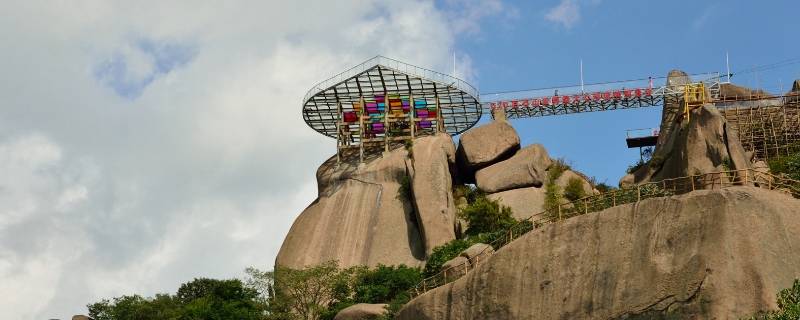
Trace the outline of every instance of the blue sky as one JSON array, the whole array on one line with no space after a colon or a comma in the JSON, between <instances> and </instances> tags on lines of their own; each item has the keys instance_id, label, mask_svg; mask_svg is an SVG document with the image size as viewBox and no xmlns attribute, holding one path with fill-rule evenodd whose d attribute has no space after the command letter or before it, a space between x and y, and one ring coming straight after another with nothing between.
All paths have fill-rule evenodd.
<instances>
[{"instance_id":1,"label":"blue sky","mask_svg":"<svg viewBox=\"0 0 800 320\"><path fill-rule=\"evenodd\" d=\"M575 1L525 1L507 2L507 15L483 21L479 35L459 38L456 48L471 57L477 85L482 93L577 84L579 80L579 61L583 59L585 83L664 76L669 70L677 68L690 73L725 72L725 53L729 52L731 68L734 72L787 59L800 57L800 43L797 39L797 14L800 10L800 3L793 1L756 2L752 1ZM629 164L638 159L638 150L625 148L625 129L657 127L660 120L660 108L643 109L528 119L512 120L524 144L543 143L554 157L566 157L578 170L615 186ZM782 68L758 73L760 87L778 88L780 81L787 91L793 79L800 79L800 64L793 64ZM743 85L756 86L755 72L732 77L732 82Z\"/></svg>"}]
</instances>

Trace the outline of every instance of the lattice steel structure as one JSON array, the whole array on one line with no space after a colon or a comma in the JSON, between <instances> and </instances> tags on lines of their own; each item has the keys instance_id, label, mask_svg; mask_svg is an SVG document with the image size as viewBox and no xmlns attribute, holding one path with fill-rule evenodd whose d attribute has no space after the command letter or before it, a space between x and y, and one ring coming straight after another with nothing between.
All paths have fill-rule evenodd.
<instances>
[{"instance_id":1,"label":"lattice steel structure","mask_svg":"<svg viewBox=\"0 0 800 320\"><path fill-rule=\"evenodd\" d=\"M518 91L483 95L481 99L483 108L491 111L493 116L496 111L503 112L508 119L550 116L580 113L660 106L666 103L682 103L686 95L694 88L702 88L703 92L709 92L707 99L715 99L719 94L721 79L719 73L707 73L692 76L694 82L685 84L669 84L666 77L604 83L581 86L574 86Z\"/></svg>"},{"instance_id":2,"label":"lattice steel structure","mask_svg":"<svg viewBox=\"0 0 800 320\"><path fill-rule=\"evenodd\" d=\"M327 136L337 139L337 154L341 155L343 149L358 148L362 162L365 148L380 146L387 151L392 143L405 141L422 135L445 132L455 136L475 125L482 115L477 89L457 78L381 56L378 56L314 86L304 97L302 111L305 122L313 129Z\"/></svg>"}]
</instances>

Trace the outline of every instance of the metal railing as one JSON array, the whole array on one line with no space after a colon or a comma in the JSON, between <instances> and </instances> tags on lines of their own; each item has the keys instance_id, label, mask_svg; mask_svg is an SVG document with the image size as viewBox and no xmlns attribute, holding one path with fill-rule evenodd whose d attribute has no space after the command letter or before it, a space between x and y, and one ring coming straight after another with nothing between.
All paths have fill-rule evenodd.
<instances>
[{"instance_id":1,"label":"metal railing","mask_svg":"<svg viewBox=\"0 0 800 320\"><path fill-rule=\"evenodd\" d=\"M670 179L642 184L633 187L590 196L560 204L524 219L507 230L504 234L493 241L472 260L442 270L436 274L426 278L409 291L410 295L414 297L435 288L453 281L459 278L483 263L497 250L530 231L540 228L545 224L559 222L569 218L603 210L620 205L638 202L645 199L682 194L697 190L712 190L738 186L752 186L784 192L800 199L800 181L752 169L744 169L716 172Z\"/></svg>"},{"instance_id":2,"label":"metal railing","mask_svg":"<svg viewBox=\"0 0 800 320\"><path fill-rule=\"evenodd\" d=\"M307 92L303 99L303 105L314 95L335 86L360 73L379 65L414 76L435 82L454 87L478 99L480 91L465 81L443 73L424 68L409 64L393 59L378 55L315 85Z\"/></svg>"}]
</instances>

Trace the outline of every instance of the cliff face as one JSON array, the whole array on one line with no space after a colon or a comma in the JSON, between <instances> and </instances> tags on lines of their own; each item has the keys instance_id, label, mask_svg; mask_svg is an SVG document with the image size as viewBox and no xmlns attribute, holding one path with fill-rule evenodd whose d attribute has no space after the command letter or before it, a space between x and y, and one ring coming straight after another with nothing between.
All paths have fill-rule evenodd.
<instances>
[{"instance_id":1,"label":"cliff face","mask_svg":"<svg viewBox=\"0 0 800 320\"><path fill-rule=\"evenodd\" d=\"M407 151L399 147L386 155L359 166L357 162L344 161L337 166L335 157L328 160L318 169L317 176L319 191L319 197L301 213L292 226L277 256L276 265L295 268L336 260L343 266L363 265L374 266L378 264L419 266L425 262L424 246L411 203L400 195L401 180L408 174L406 169Z\"/></svg>"},{"instance_id":2,"label":"cliff face","mask_svg":"<svg viewBox=\"0 0 800 320\"><path fill-rule=\"evenodd\" d=\"M749 187L738 187L713 191L698 191L680 196L645 200L637 204L625 205L574 218L533 231L502 248L486 262L456 281L419 296L402 309L397 319L682 319L734 319L751 315L759 310L775 308L774 294L800 276L800 201L783 194Z\"/></svg>"},{"instance_id":3,"label":"cliff face","mask_svg":"<svg viewBox=\"0 0 800 320\"><path fill-rule=\"evenodd\" d=\"M385 154L378 154L361 165L356 156L346 155L338 165L335 156L318 168L317 176L319 196L295 221L280 250L276 260L276 265L293 268L299 268L335 260L342 266L364 265L373 267L379 264L394 265L421 266L432 249L456 238L454 229L456 209L453 201L451 167L455 166L455 145L449 135L441 134L416 139L410 151L402 147L397 147Z\"/></svg>"}]
</instances>

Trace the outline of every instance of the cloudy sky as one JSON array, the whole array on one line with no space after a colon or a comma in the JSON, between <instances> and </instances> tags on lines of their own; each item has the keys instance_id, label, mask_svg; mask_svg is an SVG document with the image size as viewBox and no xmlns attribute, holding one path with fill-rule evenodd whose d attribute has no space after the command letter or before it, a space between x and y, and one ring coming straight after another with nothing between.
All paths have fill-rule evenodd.
<instances>
[{"instance_id":1,"label":"cloudy sky","mask_svg":"<svg viewBox=\"0 0 800 320\"><path fill-rule=\"evenodd\" d=\"M726 50L740 69L799 56L795 25L786 25L800 9L790 1L776 2L768 7L727 1L698 6L691 3L651 6L641 1L559 0L515 3L471 0L417 1L357 1L231 1L202 3L197 1L2 1L0 9L0 209L0 319L65 319L85 311L86 303L123 294L169 292L195 277L239 277L246 266L271 269L276 253L292 221L316 196L314 173L320 163L335 152L335 143L305 126L300 117L301 98L313 84L377 54L450 73L455 52L456 73L486 92L577 83L579 59L584 59L587 82L662 75L675 66L691 72L723 71ZM556 156L565 156L587 174L615 183L636 154L622 148L625 128L655 126L659 110L643 110L514 122L526 143L541 142ZM800 76L797 63L769 74L743 76L743 82L778 86ZM779 17L756 22L751 15Z\"/></svg>"}]
</instances>

